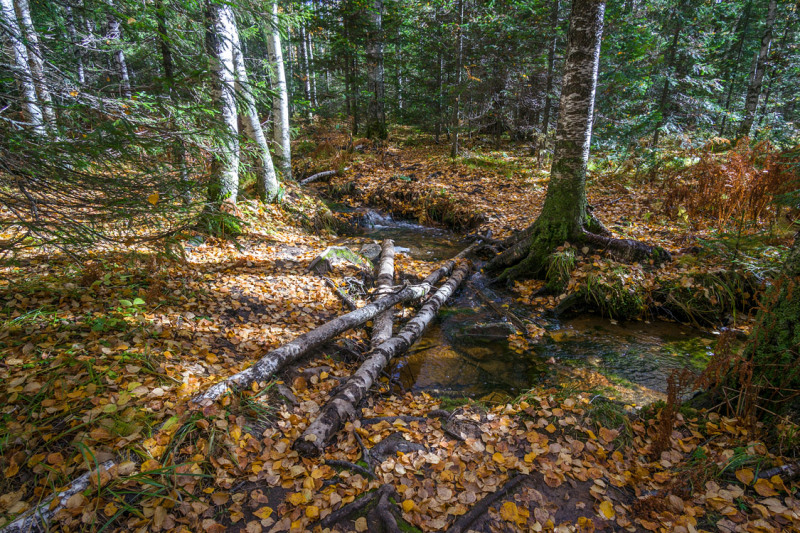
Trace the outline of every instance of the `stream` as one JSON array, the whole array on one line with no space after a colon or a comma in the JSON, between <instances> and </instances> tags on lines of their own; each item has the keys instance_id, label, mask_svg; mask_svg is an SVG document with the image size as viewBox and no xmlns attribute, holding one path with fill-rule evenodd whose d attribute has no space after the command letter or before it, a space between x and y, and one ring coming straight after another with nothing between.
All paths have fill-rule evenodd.
<instances>
[{"instance_id":1,"label":"stream","mask_svg":"<svg viewBox=\"0 0 800 533\"><path fill-rule=\"evenodd\" d=\"M448 302L423 337L395 367L395 376L407 390L445 396L463 397L502 402L508 397L514 397L536 385L571 383L579 387L609 389L603 393L631 404L642 404L666 397L667 379L673 369L687 366L697 371L706 366L716 341L714 335L679 324L660 321L617 322L595 315L586 315L563 320L553 316L529 316L531 309L517 303L511 290L498 286L490 286L486 277L478 271ZM418 260L436 262L451 258L464 248L460 234L443 229L427 227L404 221L395 221L380 212L369 210L360 214L362 223L359 228L343 237L338 244L353 244L369 239L380 241L387 238L393 239L397 253L406 253ZM548 331L544 337L530 343L527 349L512 346L507 339L514 328L480 300L476 294L478 290L502 306L506 306L524 320L533 318Z\"/></svg>"}]
</instances>

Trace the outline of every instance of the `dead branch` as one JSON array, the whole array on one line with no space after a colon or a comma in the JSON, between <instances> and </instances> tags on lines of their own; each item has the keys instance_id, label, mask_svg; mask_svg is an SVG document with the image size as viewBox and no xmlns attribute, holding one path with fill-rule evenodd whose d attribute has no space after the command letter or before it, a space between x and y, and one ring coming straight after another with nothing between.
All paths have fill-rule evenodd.
<instances>
[{"instance_id":1,"label":"dead branch","mask_svg":"<svg viewBox=\"0 0 800 533\"><path fill-rule=\"evenodd\" d=\"M508 481L498 490L488 495L478 502L465 514L460 517L447 531L447 533L462 533L468 530L470 525L496 501L506 495L512 489L529 477L521 474Z\"/></svg>"},{"instance_id":2,"label":"dead branch","mask_svg":"<svg viewBox=\"0 0 800 533\"><path fill-rule=\"evenodd\" d=\"M335 169L330 171L325 171L317 173L301 181L299 185L307 185L315 181L326 178L334 176L338 173Z\"/></svg>"}]
</instances>

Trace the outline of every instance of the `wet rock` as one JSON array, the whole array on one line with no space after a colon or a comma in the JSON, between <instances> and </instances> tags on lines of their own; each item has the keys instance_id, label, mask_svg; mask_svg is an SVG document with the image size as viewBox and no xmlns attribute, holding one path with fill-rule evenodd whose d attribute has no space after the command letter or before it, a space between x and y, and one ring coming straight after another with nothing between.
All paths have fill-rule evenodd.
<instances>
[{"instance_id":1,"label":"wet rock","mask_svg":"<svg viewBox=\"0 0 800 533\"><path fill-rule=\"evenodd\" d=\"M516 334L517 331L514 325L508 322L493 322L489 323L480 323L469 326L464 330L463 334L469 338L464 341L490 341L505 340L509 335Z\"/></svg>"},{"instance_id":2,"label":"wet rock","mask_svg":"<svg viewBox=\"0 0 800 533\"><path fill-rule=\"evenodd\" d=\"M380 245L375 243L368 243L363 245L359 251L360 254L368 259L373 262L377 261L380 256L382 250Z\"/></svg>"}]
</instances>

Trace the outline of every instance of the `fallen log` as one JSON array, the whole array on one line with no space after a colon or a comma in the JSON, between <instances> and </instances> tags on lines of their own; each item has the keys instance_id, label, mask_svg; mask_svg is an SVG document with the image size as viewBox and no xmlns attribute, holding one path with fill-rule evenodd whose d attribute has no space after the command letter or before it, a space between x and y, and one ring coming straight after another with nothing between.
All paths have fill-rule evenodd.
<instances>
[{"instance_id":1,"label":"fallen log","mask_svg":"<svg viewBox=\"0 0 800 533\"><path fill-rule=\"evenodd\" d=\"M321 409L317 418L294 443L294 447L301 456L318 456L326 444L345 423L355 415L356 405L363 399L382 371L394 357L406 351L413 343L417 341L436 315L441 306L464 280L472 266L468 263L464 263L455 270L450 278L428 301L420 310L418 314L408 322L398 334L375 348L370 356L327 404Z\"/></svg>"},{"instance_id":2,"label":"fallen log","mask_svg":"<svg viewBox=\"0 0 800 533\"><path fill-rule=\"evenodd\" d=\"M100 476L98 469L92 469L74 480L67 489L45 499L31 509L0 529L1 533L32 533L49 531L51 522L58 512L65 508L68 500L74 495L85 490L89 487L92 476ZM104 470L108 470L114 465L114 461L108 461L98 465Z\"/></svg>"},{"instance_id":3,"label":"fallen log","mask_svg":"<svg viewBox=\"0 0 800 533\"><path fill-rule=\"evenodd\" d=\"M331 177L337 174L336 169L331 171L325 171L317 173L301 181L300 180L300 185L306 185L313 182L324 178Z\"/></svg>"},{"instance_id":4,"label":"fallen log","mask_svg":"<svg viewBox=\"0 0 800 533\"><path fill-rule=\"evenodd\" d=\"M387 293L391 289L394 279L394 245L392 239L384 239L380 259L378 266L376 282L377 293L379 296ZM374 348L392 337L392 331L394 315L394 309L390 308L379 315L373 322L373 328L371 340L371 346Z\"/></svg>"},{"instance_id":5,"label":"fallen log","mask_svg":"<svg viewBox=\"0 0 800 533\"><path fill-rule=\"evenodd\" d=\"M195 396L192 401L196 403L210 403L222 396L231 388L248 388L255 382L266 382L277 371L333 338L370 320L399 303L419 299L425 296L438 281L452 272L457 260L465 256L475 247L477 243L467 248L433 272L419 285L402 287L390 294L354 311L338 317L316 328L269 352L250 367L212 386L206 391Z\"/></svg>"}]
</instances>

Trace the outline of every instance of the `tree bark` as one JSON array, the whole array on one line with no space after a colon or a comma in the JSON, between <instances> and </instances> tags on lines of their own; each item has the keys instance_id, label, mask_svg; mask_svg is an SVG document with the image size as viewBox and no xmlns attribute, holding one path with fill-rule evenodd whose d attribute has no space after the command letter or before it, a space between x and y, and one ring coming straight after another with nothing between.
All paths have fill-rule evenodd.
<instances>
[{"instance_id":1,"label":"tree bark","mask_svg":"<svg viewBox=\"0 0 800 533\"><path fill-rule=\"evenodd\" d=\"M69 37L73 47L76 58L76 67L79 85L83 86L86 82L85 75L85 69L83 61L83 50L80 48L74 18L74 14L72 6L68 3L64 6L65 12L65 20Z\"/></svg>"},{"instance_id":2,"label":"tree bark","mask_svg":"<svg viewBox=\"0 0 800 533\"><path fill-rule=\"evenodd\" d=\"M280 36L277 2L273 2L271 7L272 19L272 26L268 41L268 49L270 60L275 70L274 87L275 95L273 96L272 107L274 124L273 137L277 147L278 164L284 180L290 180L292 176L291 155L291 145L289 111L289 101Z\"/></svg>"},{"instance_id":3,"label":"tree bark","mask_svg":"<svg viewBox=\"0 0 800 533\"><path fill-rule=\"evenodd\" d=\"M680 34L682 30L683 2L678 7L675 24L676 24L666 59L664 84L659 102L659 118L655 128L652 144L654 148L658 145L661 129L664 124L669 95L670 82L670 78L675 61Z\"/></svg>"},{"instance_id":4,"label":"tree bark","mask_svg":"<svg viewBox=\"0 0 800 533\"><path fill-rule=\"evenodd\" d=\"M740 126L738 133L739 137L749 135L754 121L756 111L761 93L763 79L766 68L767 58L772 39L773 28L776 16L776 0L770 0L767 15L765 29L761 41L759 53L756 59L754 73L748 86L744 111L744 118Z\"/></svg>"},{"instance_id":5,"label":"tree bark","mask_svg":"<svg viewBox=\"0 0 800 533\"><path fill-rule=\"evenodd\" d=\"M269 149L259 118L252 87L249 81L243 52L235 20L232 20L232 31L231 35L233 48L233 59L239 93L244 109L243 122L246 136L257 145L258 157L258 162L255 166L256 182L256 189L259 199L264 202L272 202L277 199L280 186L279 185ZM231 19L233 14L231 8Z\"/></svg>"},{"instance_id":6,"label":"tree bark","mask_svg":"<svg viewBox=\"0 0 800 533\"><path fill-rule=\"evenodd\" d=\"M594 105L605 4L605 0L573 0L561 93L560 110L556 133L554 153L547 193L541 213L535 222L521 233L514 245L491 261L486 268L491 271L503 270L499 280L509 280L520 277L538 275L546 266L551 251L565 242L587 242L624 253L626 260L638 260L654 254L658 259L670 257L665 251L632 241L614 239L588 232L607 233L601 223L588 213L585 186L591 138Z\"/></svg>"},{"instance_id":7,"label":"tree bark","mask_svg":"<svg viewBox=\"0 0 800 533\"><path fill-rule=\"evenodd\" d=\"M735 85L738 72L747 30L750 22L750 13L753 2L748 2L743 9L742 15L737 25L737 29L741 23L742 27L739 31L739 38L736 45L737 51L734 66L726 68L725 73L721 79L726 80L733 77L728 83L728 88L727 95L722 103L725 113L722 118L721 125L719 131L720 136L724 134L728 117L727 115L730 108L733 90Z\"/></svg>"},{"instance_id":8,"label":"tree bark","mask_svg":"<svg viewBox=\"0 0 800 533\"><path fill-rule=\"evenodd\" d=\"M15 0L19 24L27 45L29 63L34 85L40 104L44 119L48 128L52 130L56 127L56 117L50 92L45 75L44 66L44 57L42 53L37 32L32 21L28 0Z\"/></svg>"},{"instance_id":9,"label":"tree bark","mask_svg":"<svg viewBox=\"0 0 800 533\"><path fill-rule=\"evenodd\" d=\"M388 135L386 123L385 109L384 58L384 47L382 25L383 0L372 0L372 5L368 13L368 29L366 49L366 54L368 91L370 95L370 100L368 105L366 121L366 137L371 138L386 139Z\"/></svg>"},{"instance_id":10,"label":"tree bark","mask_svg":"<svg viewBox=\"0 0 800 533\"><path fill-rule=\"evenodd\" d=\"M18 24L13 0L0 0L0 6L4 23L0 27L5 43L8 48L13 59L14 77L20 93L23 112L28 123L37 136L43 137L47 136L44 120L44 116L38 101L33 76L31 72L27 49L24 43L23 36Z\"/></svg>"},{"instance_id":11,"label":"tree bark","mask_svg":"<svg viewBox=\"0 0 800 533\"><path fill-rule=\"evenodd\" d=\"M307 29L305 32L306 46L308 62L308 68L310 75L311 92L312 100L311 98L312 103L315 107L318 106L316 78L316 71L314 61L313 42L311 38L311 34Z\"/></svg>"},{"instance_id":12,"label":"tree bark","mask_svg":"<svg viewBox=\"0 0 800 533\"><path fill-rule=\"evenodd\" d=\"M310 74L310 68L306 46L305 29L302 25L299 29L299 46L298 46L303 78L303 84L306 99L309 105L308 114L309 121L312 117L312 114L310 106L313 104L312 99L313 99Z\"/></svg>"},{"instance_id":13,"label":"tree bark","mask_svg":"<svg viewBox=\"0 0 800 533\"><path fill-rule=\"evenodd\" d=\"M212 169L213 176L209 194L211 201L224 201L235 204L237 200L239 178L238 173L239 155L238 125L235 92L233 34L235 27L232 8L228 5L207 0L207 15L208 19L207 44L213 76L212 82L212 95L220 114L221 121L224 131L220 144L220 151L214 158Z\"/></svg>"},{"instance_id":14,"label":"tree bark","mask_svg":"<svg viewBox=\"0 0 800 533\"><path fill-rule=\"evenodd\" d=\"M316 419L294 443L294 447L301 456L318 456L328 442L344 425L347 421L355 416L357 404L364 398L383 370L393 358L403 353L422 336L442 305L463 281L470 269L470 263L464 263L456 270L446 284L437 291L420 310L418 314L405 325L398 335L387 340L374 349L370 356L337 393L320 411Z\"/></svg>"},{"instance_id":15,"label":"tree bark","mask_svg":"<svg viewBox=\"0 0 800 533\"><path fill-rule=\"evenodd\" d=\"M463 59L463 33L462 29L464 9L463 4L463 0L458 0L457 7L458 26L457 30L456 49L455 95L453 104L452 125L453 130L451 152L451 158L455 159L458 155L459 151L459 111L461 84L461 74Z\"/></svg>"},{"instance_id":16,"label":"tree bark","mask_svg":"<svg viewBox=\"0 0 800 533\"><path fill-rule=\"evenodd\" d=\"M420 298L426 295L437 282L452 272L457 260L465 256L476 247L477 243L467 248L433 272L419 285L406 287L397 292L375 301L361 308L336 318L268 353L252 366L222 381L194 398L194 402L212 402L221 396L230 388L249 388L252 383L266 381L277 371L338 335L370 320L399 303Z\"/></svg>"},{"instance_id":17,"label":"tree bark","mask_svg":"<svg viewBox=\"0 0 800 533\"><path fill-rule=\"evenodd\" d=\"M546 138L548 131L550 119L551 105L551 96L553 88L554 61L558 35L558 24L559 4L560 0L553 0L553 3L550 20L550 25L552 36L549 45L547 64L546 92L543 116L542 135Z\"/></svg>"},{"instance_id":18,"label":"tree bark","mask_svg":"<svg viewBox=\"0 0 800 533\"><path fill-rule=\"evenodd\" d=\"M376 294L381 295L387 294L391 289L394 279L394 245L392 239L384 239L382 246L382 250L380 260L377 268L376 287ZM376 348L382 343L391 338L394 318L394 309L390 308L379 315L373 322L373 327L371 339L371 344L372 348Z\"/></svg>"},{"instance_id":19,"label":"tree bark","mask_svg":"<svg viewBox=\"0 0 800 533\"><path fill-rule=\"evenodd\" d=\"M120 81L120 89L123 97L130 99L132 95L129 73L124 52L122 49L121 28L119 22L114 15L108 12L107 17L108 29L107 40L112 41L113 45L116 49L112 53L116 64L118 77Z\"/></svg>"}]
</instances>

